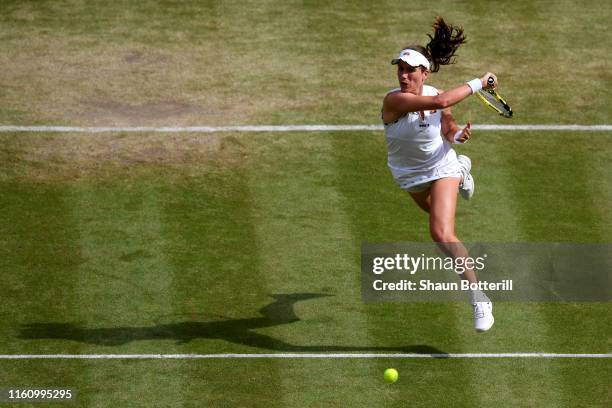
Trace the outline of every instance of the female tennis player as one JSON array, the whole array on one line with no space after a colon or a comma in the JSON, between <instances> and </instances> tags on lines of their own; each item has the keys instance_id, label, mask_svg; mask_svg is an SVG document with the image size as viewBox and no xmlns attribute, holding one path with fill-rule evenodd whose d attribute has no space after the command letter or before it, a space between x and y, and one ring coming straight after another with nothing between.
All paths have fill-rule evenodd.
<instances>
[{"instance_id":1,"label":"female tennis player","mask_svg":"<svg viewBox=\"0 0 612 408\"><path fill-rule=\"evenodd\" d=\"M441 17L437 17L433 26L434 34L427 46L413 45L405 47L391 63L397 66L397 76L400 87L389 92L384 98L382 114L388 151L388 165L393 176L400 188L407 191L419 207L429 214L429 225L432 238L446 254L456 259L468 257L468 252L455 234L455 212L458 191L464 199L470 199L474 191L474 181L470 173L472 163L468 157L456 154L450 145L467 143L471 134L470 123L461 129L456 123L449 108L488 85L487 78L494 77L494 88L497 84L497 78L491 72L445 92L424 84L430 74L438 71L440 66L454 63L454 56L458 47L466 41L462 28L447 24ZM475 328L479 333L489 330L494 323L491 301L480 291L471 291L470 298L473 310ZM478 282L473 270L468 270L459 276L471 282Z\"/></svg>"}]
</instances>

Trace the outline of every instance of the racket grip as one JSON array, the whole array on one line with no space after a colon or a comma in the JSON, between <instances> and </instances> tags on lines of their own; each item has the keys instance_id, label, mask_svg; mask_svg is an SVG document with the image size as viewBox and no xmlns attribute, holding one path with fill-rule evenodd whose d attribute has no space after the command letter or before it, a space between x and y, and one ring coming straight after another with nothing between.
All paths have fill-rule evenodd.
<instances>
[{"instance_id":1,"label":"racket grip","mask_svg":"<svg viewBox=\"0 0 612 408\"><path fill-rule=\"evenodd\" d=\"M494 83L494 79L491 75L487 80L488 85L492 87L493 87Z\"/></svg>"}]
</instances>

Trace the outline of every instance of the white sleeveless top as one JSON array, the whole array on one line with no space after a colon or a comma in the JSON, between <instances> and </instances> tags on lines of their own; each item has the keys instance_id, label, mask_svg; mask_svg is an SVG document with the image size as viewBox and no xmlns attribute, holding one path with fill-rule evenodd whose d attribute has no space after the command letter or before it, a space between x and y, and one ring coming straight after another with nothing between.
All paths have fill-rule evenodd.
<instances>
[{"instance_id":1,"label":"white sleeveless top","mask_svg":"<svg viewBox=\"0 0 612 408\"><path fill-rule=\"evenodd\" d=\"M414 174L424 172L445 164L453 160L456 156L448 141L441 134L441 109L422 112L413 112L405 114L393 123L385 124L385 135L388 152L388 165L395 180L400 184ZM423 85L423 96L433 96L438 95L437 89L431 86ZM399 88L389 92L400 91Z\"/></svg>"}]
</instances>

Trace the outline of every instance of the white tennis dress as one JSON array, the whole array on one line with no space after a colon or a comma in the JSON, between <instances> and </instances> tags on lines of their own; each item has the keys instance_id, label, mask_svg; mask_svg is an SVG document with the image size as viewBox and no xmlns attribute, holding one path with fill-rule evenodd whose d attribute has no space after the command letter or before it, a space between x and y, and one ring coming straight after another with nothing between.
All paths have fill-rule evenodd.
<instances>
[{"instance_id":1,"label":"white tennis dress","mask_svg":"<svg viewBox=\"0 0 612 408\"><path fill-rule=\"evenodd\" d=\"M388 152L388 166L395 180L401 188L413 192L423 191L435 180L447 177L461 177L462 175L456 153L441 133L441 109L422 112L412 112L406 114L395 121L384 126ZM423 84L423 96L434 96L438 94L437 88ZM398 88L389 92L398 92Z\"/></svg>"}]
</instances>

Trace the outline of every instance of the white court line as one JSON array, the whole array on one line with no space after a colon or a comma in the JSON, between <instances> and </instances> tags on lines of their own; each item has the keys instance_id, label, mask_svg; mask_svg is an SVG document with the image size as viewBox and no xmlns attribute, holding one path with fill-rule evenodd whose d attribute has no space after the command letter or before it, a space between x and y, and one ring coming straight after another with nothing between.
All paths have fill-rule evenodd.
<instances>
[{"instance_id":1,"label":"white court line","mask_svg":"<svg viewBox=\"0 0 612 408\"><path fill-rule=\"evenodd\" d=\"M307 359L388 358L431 358L435 359L460 358L612 358L612 353L604 354L574 354L552 353L462 353L416 354L412 353L408 354L396 353L390 354L376 353L372 354L364 353L285 353L259 354L248 354L228 353L226 354L16 354L0 355L0 360L58 359L252 359L271 358L282 359L286 358Z\"/></svg>"},{"instance_id":2,"label":"white court line","mask_svg":"<svg viewBox=\"0 0 612 408\"><path fill-rule=\"evenodd\" d=\"M383 125L292 125L228 126L202 126L180 127L90 127L68 126L30 126L0 125L0 132L50 132L73 133L97 133L120 132L152 132L175 133L206 133L229 132L290 132L297 131L308 132L315 131L319 132L336 131L378 131L383 130ZM558 125L550 124L516 125L476 124L471 128L478 130L521 131L588 131L593 132L612 131L612 125Z\"/></svg>"}]
</instances>

